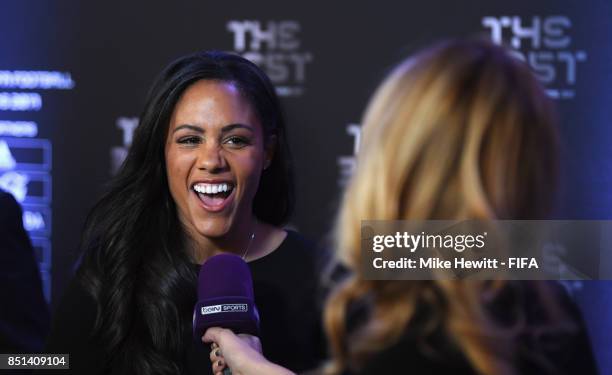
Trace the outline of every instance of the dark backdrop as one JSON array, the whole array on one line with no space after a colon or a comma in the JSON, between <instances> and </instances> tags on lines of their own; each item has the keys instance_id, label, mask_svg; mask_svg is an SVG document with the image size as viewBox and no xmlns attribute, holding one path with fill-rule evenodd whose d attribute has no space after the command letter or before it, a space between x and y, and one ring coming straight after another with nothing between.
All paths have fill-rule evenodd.
<instances>
[{"instance_id":1,"label":"dark backdrop","mask_svg":"<svg viewBox=\"0 0 612 375\"><path fill-rule=\"evenodd\" d=\"M290 141L295 158L298 193L297 209L292 224L308 236L321 239L330 228L343 182L350 173L359 121L370 94L391 66L417 49L444 37L481 34L513 46L525 56L557 102L562 121L563 153L563 185L557 217L572 219L611 219L612 205L612 128L612 48L608 42L612 34L612 4L608 1L492 1L363 2L213 1L132 2L122 1L89 2L79 1L43 2L14 0L0 3L0 186L22 195L26 222L38 254L47 297L55 306L70 278L84 218L129 145L129 131L137 121L147 91L155 76L172 60L184 54L203 49L231 50L246 54L266 69L279 89L288 118ZM587 317L601 366L612 373L612 338L603 332L612 332L612 286L604 282L568 283ZM56 84L15 82L15 71L42 71L63 74ZM32 128L34 123L36 134L18 131Z\"/></svg>"}]
</instances>

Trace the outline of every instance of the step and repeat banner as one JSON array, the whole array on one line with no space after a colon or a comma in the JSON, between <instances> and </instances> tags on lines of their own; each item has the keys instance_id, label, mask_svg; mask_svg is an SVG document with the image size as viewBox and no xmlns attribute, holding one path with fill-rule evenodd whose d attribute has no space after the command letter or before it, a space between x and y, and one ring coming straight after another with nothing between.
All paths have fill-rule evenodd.
<instances>
[{"instance_id":1,"label":"step and repeat banner","mask_svg":"<svg viewBox=\"0 0 612 375\"><path fill-rule=\"evenodd\" d=\"M343 187L352 172L360 136L360 117L372 91L394 64L426 45L447 37L480 35L509 46L530 65L559 107L563 147L563 178L557 216L562 219L612 220L612 45L612 3L608 1L489 1L367 2L361 3L263 1L259 2L198 0L165 2L76 1L44 2L14 0L0 3L0 188L11 192L24 208L24 225L30 234L39 263L46 297L54 307L70 279L78 254L78 244L85 215L125 157L148 89L157 74L174 58L199 50L213 49L237 52L259 64L273 80L284 106L297 179L297 207L291 225L312 238L321 239L328 235ZM612 372L612 338L602 332L612 332L612 283L588 281L567 283L567 287L580 303L590 327L601 366Z\"/></svg>"}]
</instances>

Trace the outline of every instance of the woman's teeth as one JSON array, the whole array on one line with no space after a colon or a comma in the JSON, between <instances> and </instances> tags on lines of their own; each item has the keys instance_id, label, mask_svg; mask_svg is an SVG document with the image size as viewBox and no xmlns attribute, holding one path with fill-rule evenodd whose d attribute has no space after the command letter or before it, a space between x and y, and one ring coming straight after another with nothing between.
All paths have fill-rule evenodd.
<instances>
[{"instance_id":1,"label":"woman's teeth","mask_svg":"<svg viewBox=\"0 0 612 375\"><path fill-rule=\"evenodd\" d=\"M204 209L214 212L218 212L224 209L226 203L231 195L234 188L233 184L223 183L218 184L198 183L193 186L193 189L196 193L198 198L204 205Z\"/></svg>"},{"instance_id":2,"label":"woman's teeth","mask_svg":"<svg viewBox=\"0 0 612 375\"><path fill-rule=\"evenodd\" d=\"M193 189L197 192L203 194L214 194L231 191L233 187L230 185L225 183L221 184L207 184L202 183L194 185Z\"/></svg>"}]
</instances>

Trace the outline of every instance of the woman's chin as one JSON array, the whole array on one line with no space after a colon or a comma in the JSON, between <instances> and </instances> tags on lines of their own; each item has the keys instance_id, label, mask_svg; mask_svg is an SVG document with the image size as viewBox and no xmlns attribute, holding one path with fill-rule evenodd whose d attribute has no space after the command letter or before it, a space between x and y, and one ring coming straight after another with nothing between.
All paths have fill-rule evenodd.
<instances>
[{"instance_id":1,"label":"woman's chin","mask_svg":"<svg viewBox=\"0 0 612 375\"><path fill-rule=\"evenodd\" d=\"M229 223L212 223L212 225L198 226L196 227L197 231L200 236L212 239L220 239L227 236L230 227Z\"/></svg>"}]
</instances>

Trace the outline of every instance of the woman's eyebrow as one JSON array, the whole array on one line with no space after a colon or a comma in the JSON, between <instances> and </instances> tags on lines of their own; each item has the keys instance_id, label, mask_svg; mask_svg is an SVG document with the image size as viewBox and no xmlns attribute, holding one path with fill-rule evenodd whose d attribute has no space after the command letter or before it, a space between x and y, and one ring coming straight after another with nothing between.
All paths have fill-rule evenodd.
<instances>
[{"instance_id":1,"label":"woman's eyebrow","mask_svg":"<svg viewBox=\"0 0 612 375\"><path fill-rule=\"evenodd\" d=\"M237 123L235 124L230 124L223 127L221 131L222 133L226 133L238 128L243 128L248 130L253 133L253 129L252 126L244 124ZM178 131L184 129L192 130L199 133L205 133L205 130L201 127L194 125L187 124L183 124L183 125L178 126L173 130L173 134L174 133Z\"/></svg>"},{"instance_id":2,"label":"woman's eyebrow","mask_svg":"<svg viewBox=\"0 0 612 375\"><path fill-rule=\"evenodd\" d=\"M226 133L238 128L243 128L248 130L251 132L253 132L254 131L252 126L244 124L238 123L234 123L236 124L230 124L223 127L221 131L222 133Z\"/></svg>"}]
</instances>

